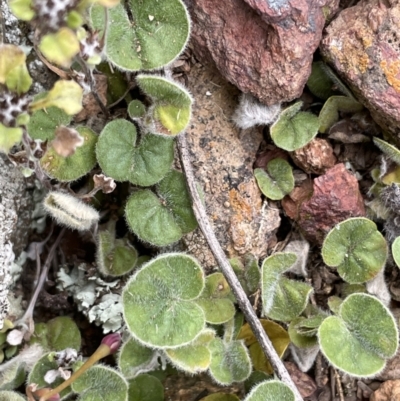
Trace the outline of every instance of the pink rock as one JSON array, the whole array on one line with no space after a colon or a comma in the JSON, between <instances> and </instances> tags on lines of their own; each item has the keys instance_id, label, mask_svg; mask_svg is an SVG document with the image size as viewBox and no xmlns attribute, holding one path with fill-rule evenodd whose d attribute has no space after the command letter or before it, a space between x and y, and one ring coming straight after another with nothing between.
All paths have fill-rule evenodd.
<instances>
[{"instance_id":1,"label":"pink rock","mask_svg":"<svg viewBox=\"0 0 400 401\"><path fill-rule=\"evenodd\" d=\"M294 99L300 96L310 73L313 54L320 42L325 21L322 9L328 2L330 6L338 0L320 0L316 1L300 0L231 0L227 1L213 0L186 0L193 21L192 30L192 46L195 53L203 64L210 62L215 63L222 75L245 93L250 93L267 105Z\"/></svg>"},{"instance_id":2,"label":"pink rock","mask_svg":"<svg viewBox=\"0 0 400 401\"><path fill-rule=\"evenodd\" d=\"M335 225L342 221L351 217L365 216L365 210L362 196L359 190L357 179L347 170L343 164L337 164L323 175L315 179L313 185L313 193L312 197L300 206L298 223L304 235L309 241L320 244L322 243L325 236Z\"/></svg>"},{"instance_id":3,"label":"pink rock","mask_svg":"<svg viewBox=\"0 0 400 401\"><path fill-rule=\"evenodd\" d=\"M321 44L321 52L333 66L343 79L351 88L360 102L371 111L372 116L379 125L386 130L398 135L400 125L400 3L396 1L369 0L371 1L360 1L356 6L345 9L339 15L329 26L326 31L326 35Z\"/></svg>"}]
</instances>

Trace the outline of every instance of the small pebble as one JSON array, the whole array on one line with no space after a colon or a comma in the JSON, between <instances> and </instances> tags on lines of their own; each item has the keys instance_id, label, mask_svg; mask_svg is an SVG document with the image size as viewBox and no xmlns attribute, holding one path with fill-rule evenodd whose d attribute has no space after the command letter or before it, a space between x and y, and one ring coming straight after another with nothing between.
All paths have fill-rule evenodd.
<instances>
[{"instance_id":1,"label":"small pebble","mask_svg":"<svg viewBox=\"0 0 400 401\"><path fill-rule=\"evenodd\" d=\"M231 207L230 206L230 203L227 201L224 202L224 207L227 208Z\"/></svg>"}]
</instances>

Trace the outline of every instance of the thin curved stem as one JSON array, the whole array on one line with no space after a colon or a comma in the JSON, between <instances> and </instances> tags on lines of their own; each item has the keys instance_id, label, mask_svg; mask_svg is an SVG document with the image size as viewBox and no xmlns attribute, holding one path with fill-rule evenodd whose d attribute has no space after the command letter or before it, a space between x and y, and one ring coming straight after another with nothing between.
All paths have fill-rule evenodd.
<instances>
[{"instance_id":1,"label":"thin curved stem","mask_svg":"<svg viewBox=\"0 0 400 401\"><path fill-rule=\"evenodd\" d=\"M239 281L223 251L213 231L197 190L195 179L190 159L187 141L184 132L177 139L179 153L181 162L185 175L192 201L193 210L200 227L216 260L230 287L237 300L238 304L258 341L265 355L270 362L277 377L290 387L294 393L296 401L303 401L302 397L281 360L280 359L259 320Z\"/></svg>"}]
</instances>

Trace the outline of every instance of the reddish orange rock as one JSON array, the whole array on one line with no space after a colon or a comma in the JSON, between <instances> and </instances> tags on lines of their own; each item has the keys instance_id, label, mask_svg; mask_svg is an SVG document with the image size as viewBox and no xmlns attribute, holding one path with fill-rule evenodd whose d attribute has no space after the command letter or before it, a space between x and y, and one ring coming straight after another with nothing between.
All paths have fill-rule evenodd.
<instances>
[{"instance_id":1,"label":"reddish orange rock","mask_svg":"<svg viewBox=\"0 0 400 401\"><path fill-rule=\"evenodd\" d=\"M344 220L351 217L365 216L365 211L363 199L360 192L357 179L347 170L343 164L337 164L323 175L315 179L313 183L313 194L310 199L302 203L299 209L299 216L298 223L305 237L311 242L321 244L325 236L335 225Z\"/></svg>"}]
</instances>

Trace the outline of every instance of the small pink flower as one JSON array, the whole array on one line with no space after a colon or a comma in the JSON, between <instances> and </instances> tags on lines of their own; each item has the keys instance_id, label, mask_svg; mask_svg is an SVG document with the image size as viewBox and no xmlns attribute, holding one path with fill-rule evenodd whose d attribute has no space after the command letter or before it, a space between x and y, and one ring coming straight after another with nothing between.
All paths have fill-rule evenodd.
<instances>
[{"instance_id":1,"label":"small pink flower","mask_svg":"<svg viewBox=\"0 0 400 401\"><path fill-rule=\"evenodd\" d=\"M101 342L101 344L103 344L109 347L110 349L110 354L116 353L121 344L121 337L119 333L112 333L106 336L105 336Z\"/></svg>"}]
</instances>

